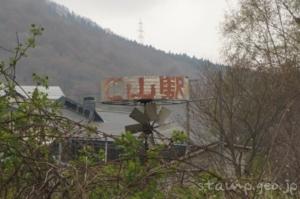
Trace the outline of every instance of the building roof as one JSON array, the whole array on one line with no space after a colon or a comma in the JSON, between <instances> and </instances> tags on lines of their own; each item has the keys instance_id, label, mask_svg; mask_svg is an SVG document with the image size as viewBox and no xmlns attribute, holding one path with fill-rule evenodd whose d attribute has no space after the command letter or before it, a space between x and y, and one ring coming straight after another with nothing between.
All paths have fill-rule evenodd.
<instances>
[{"instance_id":1,"label":"building roof","mask_svg":"<svg viewBox=\"0 0 300 199\"><path fill-rule=\"evenodd\" d=\"M67 97L62 97L58 100L61 102L62 102L64 108L62 112L63 115L68 118L74 121L78 122L83 120L83 119L88 122L97 122L102 123L103 121L102 117L99 114L95 108L90 108L84 107L84 104L82 104L71 99Z\"/></svg>"},{"instance_id":2,"label":"building roof","mask_svg":"<svg viewBox=\"0 0 300 199\"><path fill-rule=\"evenodd\" d=\"M60 98L65 96L65 95L59 86L50 86L47 88L46 88L42 86L19 86L21 87L16 87L16 89L17 93L26 98L29 96L31 97L35 89L38 89L38 91L42 92L48 95L48 99L54 100L58 100Z\"/></svg>"}]
</instances>

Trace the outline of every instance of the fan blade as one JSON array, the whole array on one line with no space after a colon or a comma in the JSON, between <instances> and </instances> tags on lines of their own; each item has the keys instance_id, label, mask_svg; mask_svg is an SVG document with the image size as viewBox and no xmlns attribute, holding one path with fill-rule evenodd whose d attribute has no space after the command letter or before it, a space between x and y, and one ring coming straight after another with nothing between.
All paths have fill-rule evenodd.
<instances>
[{"instance_id":1,"label":"fan blade","mask_svg":"<svg viewBox=\"0 0 300 199\"><path fill-rule=\"evenodd\" d=\"M166 137L158 131L156 129L152 130L154 131L159 139L160 140L162 141L166 139Z\"/></svg>"},{"instance_id":2,"label":"fan blade","mask_svg":"<svg viewBox=\"0 0 300 199\"><path fill-rule=\"evenodd\" d=\"M151 120L149 121L153 121L157 120L158 115L157 114L157 108L156 104L152 103L153 104L146 104L145 109L145 115Z\"/></svg>"},{"instance_id":3,"label":"fan blade","mask_svg":"<svg viewBox=\"0 0 300 199\"><path fill-rule=\"evenodd\" d=\"M169 122L171 123L164 123L158 126L157 129L160 131L164 131L169 129L173 126L173 122Z\"/></svg>"},{"instance_id":4,"label":"fan blade","mask_svg":"<svg viewBox=\"0 0 300 199\"><path fill-rule=\"evenodd\" d=\"M134 109L129 116L133 119L142 124L147 124L149 121L148 117L142 112L138 109L136 108L134 108Z\"/></svg>"},{"instance_id":5,"label":"fan blade","mask_svg":"<svg viewBox=\"0 0 300 199\"><path fill-rule=\"evenodd\" d=\"M129 125L125 126L125 130L126 132L130 132L134 134L139 132L143 131L143 125L141 124L132 124L134 125Z\"/></svg>"},{"instance_id":6,"label":"fan blade","mask_svg":"<svg viewBox=\"0 0 300 199\"><path fill-rule=\"evenodd\" d=\"M158 122L160 125L164 123L167 118L171 113L172 112L168 109L164 107L162 107L159 113L158 118Z\"/></svg>"},{"instance_id":7,"label":"fan blade","mask_svg":"<svg viewBox=\"0 0 300 199\"><path fill-rule=\"evenodd\" d=\"M158 131L154 129L153 131L154 131L157 136L156 142L159 143L167 144L166 140L167 141L170 139L167 138L159 132Z\"/></svg>"}]
</instances>

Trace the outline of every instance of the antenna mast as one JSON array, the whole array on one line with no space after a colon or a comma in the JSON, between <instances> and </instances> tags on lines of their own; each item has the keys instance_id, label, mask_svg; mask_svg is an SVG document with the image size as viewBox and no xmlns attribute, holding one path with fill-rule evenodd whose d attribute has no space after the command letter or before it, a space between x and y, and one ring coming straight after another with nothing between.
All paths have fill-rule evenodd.
<instances>
[{"instance_id":1,"label":"antenna mast","mask_svg":"<svg viewBox=\"0 0 300 199\"><path fill-rule=\"evenodd\" d=\"M138 33L138 39L141 44L144 44L144 33L143 24L142 20L140 20L138 26L139 24Z\"/></svg>"}]
</instances>

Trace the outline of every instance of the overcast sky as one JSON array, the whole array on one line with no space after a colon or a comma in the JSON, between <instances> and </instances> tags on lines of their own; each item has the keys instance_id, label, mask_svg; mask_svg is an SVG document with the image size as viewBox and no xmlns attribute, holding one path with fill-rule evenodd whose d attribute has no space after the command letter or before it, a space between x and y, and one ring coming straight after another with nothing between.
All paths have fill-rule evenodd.
<instances>
[{"instance_id":1,"label":"overcast sky","mask_svg":"<svg viewBox=\"0 0 300 199\"><path fill-rule=\"evenodd\" d=\"M144 43L149 44L160 49L177 53L183 53L200 58L207 58L213 61L222 62L219 55L221 44L220 23L222 22L225 11L229 5L229 0L83 0L53 0L56 2L64 5L73 11L80 15L91 19L104 28L108 28L117 34L133 40L138 40L139 21L143 21L144 37Z\"/></svg>"}]
</instances>

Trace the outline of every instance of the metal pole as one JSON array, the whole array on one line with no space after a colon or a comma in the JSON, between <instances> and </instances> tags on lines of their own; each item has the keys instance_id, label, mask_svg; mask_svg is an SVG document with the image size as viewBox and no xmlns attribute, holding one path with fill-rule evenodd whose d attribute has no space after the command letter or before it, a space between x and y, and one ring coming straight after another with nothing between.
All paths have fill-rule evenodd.
<instances>
[{"instance_id":1,"label":"metal pole","mask_svg":"<svg viewBox=\"0 0 300 199\"><path fill-rule=\"evenodd\" d=\"M108 146L107 137L105 139L105 155L104 160L106 164L107 162L108 150Z\"/></svg>"},{"instance_id":2,"label":"metal pole","mask_svg":"<svg viewBox=\"0 0 300 199\"><path fill-rule=\"evenodd\" d=\"M186 103L186 129L188 138L188 142L190 139L190 113L189 115L190 111L190 103L188 100Z\"/></svg>"},{"instance_id":3,"label":"metal pole","mask_svg":"<svg viewBox=\"0 0 300 199\"><path fill-rule=\"evenodd\" d=\"M222 88L223 81L222 76L222 71L219 71L219 88L218 90L219 94L218 92L219 108L219 114L221 126L221 128L223 128L223 105ZM221 129L220 130L220 134L219 138L221 149L220 147L221 157L222 155L221 159L223 160L224 152L224 133L225 133L223 129Z\"/></svg>"},{"instance_id":4,"label":"metal pole","mask_svg":"<svg viewBox=\"0 0 300 199\"><path fill-rule=\"evenodd\" d=\"M58 160L60 164L62 161L62 143L61 140L58 144Z\"/></svg>"},{"instance_id":5,"label":"metal pole","mask_svg":"<svg viewBox=\"0 0 300 199\"><path fill-rule=\"evenodd\" d=\"M190 113L189 115L190 111L190 103L188 100L186 103L186 124L187 140L185 154L186 156L190 150L190 139L191 141L190 136Z\"/></svg>"}]
</instances>

